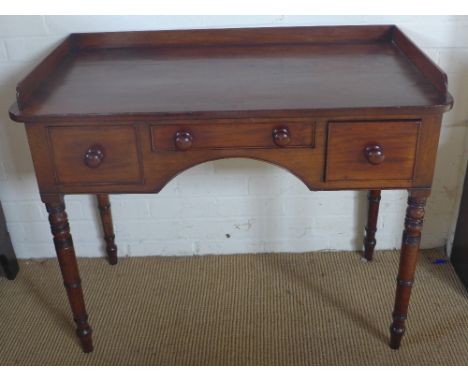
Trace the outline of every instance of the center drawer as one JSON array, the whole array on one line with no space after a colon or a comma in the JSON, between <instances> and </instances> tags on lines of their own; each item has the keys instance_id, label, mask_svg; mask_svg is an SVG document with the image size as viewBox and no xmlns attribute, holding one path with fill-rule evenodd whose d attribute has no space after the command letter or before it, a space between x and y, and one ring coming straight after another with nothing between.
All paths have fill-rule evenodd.
<instances>
[{"instance_id":1,"label":"center drawer","mask_svg":"<svg viewBox=\"0 0 468 382\"><path fill-rule=\"evenodd\" d=\"M189 124L154 124L150 126L151 130L152 150L157 151L178 150L183 151L192 150L243 149L266 148L309 147L315 147L315 123L310 121L304 122L263 122L215 123L211 122L200 122Z\"/></svg>"}]
</instances>

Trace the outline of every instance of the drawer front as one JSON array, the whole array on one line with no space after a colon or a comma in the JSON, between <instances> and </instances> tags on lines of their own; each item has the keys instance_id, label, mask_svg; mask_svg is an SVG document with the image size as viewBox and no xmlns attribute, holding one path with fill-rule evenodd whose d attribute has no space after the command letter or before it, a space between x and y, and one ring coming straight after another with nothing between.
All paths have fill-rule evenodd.
<instances>
[{"instance_id":1,"label":"drawer front","mask_svg":"<svg viewBox=\"0 0 468 382\"><path fill-rule=\"evenodd\" d=\"M409 180L413 179L413 173L420 123L419 121L398 121L354 122L329 122L328 128L326 174L326 181L369 180Z\"/></svg>"},{"instance_id":2,"label":"drawer front","mask_svg":"<svg viewBox=\"0 0 468 382\"><path fill-rule=\"evenodd\" d=\"M138 183L142 181L142 168L138 150L138 137L136 129L132 126L50 126L48 129L49 139L56 175L57 184L86 184L91 183L95 184L106 183Z\"/></svg>"},{"instance_id":3,"label":"drawer front","mask_svg":"<svg viewBox=\"0 0 468 382\"><path fill-rule=\"evenodd\" d=\"M162 125L151 125L152 151L181 150L194 150L260 148L305 147L315 147L315 124L310 122L274 123L270 122L254 123L224 123L216 124L211 122L207 123Z\"/></svg>"}]
</instances>

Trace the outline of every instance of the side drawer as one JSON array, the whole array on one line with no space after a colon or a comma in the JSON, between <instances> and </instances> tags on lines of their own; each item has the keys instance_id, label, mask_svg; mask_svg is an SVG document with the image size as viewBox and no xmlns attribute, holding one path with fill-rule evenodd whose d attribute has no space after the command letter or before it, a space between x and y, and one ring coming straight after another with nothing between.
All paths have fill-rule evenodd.
<instances>
[{"instance_id":1,"label":"side drawer","mask_svg":"<svg viewBox=\"0 0 468 382\"><path fill-rule=\"evenodd\" d=\"M413 173L420 125L420 121L390 121L340 122L328 123L328 131L325 180L330 181L365 180L409 180L413 179Z\"/></svg>"},{"instance_id":2,"label":"side drawer","mask_svg":"<svg viewBox=\"0 0 468 382\"><path fill-rule=\"evenodd\" d=\"M292 147L315 147L315 122L309 122L251 122L242 121L237 123L218 123L210 122L204 123L159 125L154 123L151 127L152 151L178 150L206 150L229 149L269 148ZM184 146L180 145L181 140Z\"/></svg>"},{"instance_id":3,"label":"side drawer","mask_svg":"<svg viewBox=\"0 0 468 382\"><path fill-rule=\"evenodd\" d=\"M86 184L139 183L143 180L142 169L139 152L138 136L135 126L48 126L49 141L56 175L56 183L61 184Z\"/></svg>"}]
</instances>

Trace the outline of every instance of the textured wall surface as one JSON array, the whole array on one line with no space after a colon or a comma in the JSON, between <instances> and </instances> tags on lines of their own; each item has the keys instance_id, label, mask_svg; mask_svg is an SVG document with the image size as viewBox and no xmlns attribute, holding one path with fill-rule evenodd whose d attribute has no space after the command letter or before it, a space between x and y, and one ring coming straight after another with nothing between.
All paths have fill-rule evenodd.
<instances>
[{"instance_id":1,"label":"textured wall surface","mask_svg":"<svg viewBox=\"0 0 468 382\"><path fill-rule=\"evenodd\" d=\"M16 83L29 71L69 33L75 32L265 26L360 24L397 24L436 62L448 73L450 89L455 98L455 108L444 119L439 149L433 194L429 202L423 240L424 248L444 246L450 248L468 153L468 17L456 16L421 17L415 16L326 16L205 16L130 16L0 16L0 195L15 250L20 258L38 258L55 256L45 210L40 199L23 125L9 121L7 110L14 99ZM185 255L237 253L272 251L301 251L331 249L360 249L366 212L366 192L311 192L298 180L284 170L259 162L241 159L230 159L200 165L178 176L158 195L116 195L111 197L118 245L121 255ZM66 202L78 256L103 256L100 225L96 215L94 198L90 196L66 196ZM406 191L383 191L382 197L377 249L399 248L406 200Z\"/></svg>"}]
</instances>

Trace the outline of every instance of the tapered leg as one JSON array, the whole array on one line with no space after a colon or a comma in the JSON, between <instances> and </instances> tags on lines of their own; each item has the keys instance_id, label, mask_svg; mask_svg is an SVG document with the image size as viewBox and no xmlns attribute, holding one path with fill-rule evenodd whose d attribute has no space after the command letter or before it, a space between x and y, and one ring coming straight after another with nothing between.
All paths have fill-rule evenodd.
<instances>
[{"instance_id":1,"label":"tapered leg","mask_svg":"<svg viewBox=\"0 0 468 382\"><path fill-rule=\"evenodd\" d=\"M379 206L381 198L381 190L370 190L368 193L368 199L369 203L368 208L368 215L366 227L366 234L364 240L364 257L370 262L373 258L374 250L376 243L375 235L377 230L377 225Z\"/></svg>"},{"instance_id":2,"label":"tapered leg","mask_svg":"<svg viewBox=\"0 0 468 382\"><path fill-rule=\"evenodd\" d=\"M82 344L83 351L87 353L93 351L92 339L91 335L92 331L87 321L87 315L75 253L64 202L63 195L55 195L51 196L43 197L49 216L49 220L59 263L73 316L77 328L76 332Z\"/></svg>"},{"instance_id":3,"label":"tapered leg","mask_svg":"<svg viewBox=\"0 0 468 382\"><path fill-rule=\"evenodd\" d=\"M395 302L393 313L393 322L390 328L391 335L390 344L390 348L397 349L400 347L401 340L405 332L405 326L411 290L413 285L416 266L419 255L419 248L425 210L425 206L429 191L410 191L406 213L405 226L403 234L397 283Z\"/></svg>"},{"instance_id":4,"label":"tapered leg","mask_svg":"<svg viewBox=\"0 0 468 382\"><path fill-rule=\"evenodd\" d=\"M110 264L114 265L117 264L117 247L114 242L115 238L112 219L111 208L110 202L108 194L97 194L98 207L100 212L103 231L106 244L106 249L108 256Z\"/></svg>"}]
</instances>

